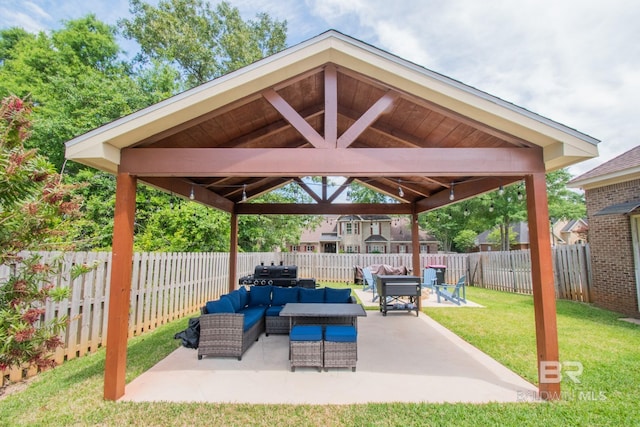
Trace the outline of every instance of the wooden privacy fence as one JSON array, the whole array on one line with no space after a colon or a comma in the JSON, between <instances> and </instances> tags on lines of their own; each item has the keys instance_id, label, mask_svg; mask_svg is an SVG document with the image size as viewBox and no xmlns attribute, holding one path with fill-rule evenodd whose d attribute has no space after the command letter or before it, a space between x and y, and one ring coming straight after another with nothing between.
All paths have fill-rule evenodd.
<instances>
[{"instance_id":1,"label":"wooden privacy fence","mask_svg":"<svg viewBox=\"0 0 640 427\"><path fill-rule=\"evenodd\" d=\"M496 290L528 294L532 294L531 259L529 250L520 250L518 251L473 253L468 256L469 271L468 282L475 286ZM591 294L592 282L589 245L565 245L554 247L552 251L553 259L554 282L557 298L586 302L592 302Z\"/></svg>"},{"instance_id":2,"label":"wooden privacy fence","mask_svg":"<svg viewBox=\"0 0 640 427\"><path fill-rule=\"evenodd\" d=\"M130 337L155 328L165 323L197 312L203 303L228 291L229 253L135 253L133 259L132 281L130 302L129 333ZM68 286L71 291L70 298L58 303L48 302L43 321L67 315L70 321L63 338L64 346L56 351L54 358L57 363L93 352L106 343L106 337L111 266L111 252L75 252L67 253L39 252L43 263L52 263L54 259L62 257L62 268L53 281L56 287ZM466 274L468 283L485 288L522 293L531 293L531 270L529 251L489 252L471 254L420 254L421 268L431 265L446 265L446 283L455 283L461 275ZM254 273L255 265L281 264L298 266L298 277L315 279L321 282L354 282L354 267L381 264L412 268L412 254L344 254L263 252L238 254L237 267L238 277ZM554 268L557 297L590 302L590 270L588 246L568 246L554 248ZM68 278L70 269L76 264L87 264L95 267L91 272L72 281ZM34 374L33 370L14 369L2 373L3 383L8 377L12 382ZM0 266L0 284L9 276L10 266ZM422 272L411 272L418 275Z\"/></svg>"}]
</instances>

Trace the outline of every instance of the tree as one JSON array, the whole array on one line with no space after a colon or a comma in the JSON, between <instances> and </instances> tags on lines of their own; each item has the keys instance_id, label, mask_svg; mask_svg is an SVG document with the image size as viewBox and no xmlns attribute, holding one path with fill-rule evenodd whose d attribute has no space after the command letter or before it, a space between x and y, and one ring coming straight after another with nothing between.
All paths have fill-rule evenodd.
<instances>
[{"instance_id":1,"label":"tree","mask_svg":"<svg viewBox=\"0 0 640 427\"><path fill-rule=\"evenodd\" d=\"M80 19L67 21L60 30L34 35L15 28L0 31L0 96L16 95L20 97L29 96L35 105L32 137L25 143L30 147L38 148L40 154L45 156L61 171L64 160L64 143L74 137L167 97L175 93L174 74L162 67L150 67L143 73L136 75L130 65L119 60L120 49L115 38L116 29L97 20L93 14Z\"/></svg>"},{"instance_id":2,"label":"tree","mask_svg":"<svg viewBox=\"0 0 640 427\"><path fill-rule=\"evenodd\" d=\"M349 187L348 194L349 200L355 203L391 203L395 201L392 198L384 194L367 187L356 182L352 182Z\"/></svg>"},{"instance_id":3,"label":"tree","mask_svg":"<svg viewBox=\"0 0 640 427\"><path fill-rule=\"evenodd\" d=\"M138 57L142 61L147 58L172 64L180 73L181 81L185 88L190 88L221 76L284 49L286 38L286 21L272 20L266 13L257 14L257 20L243 21L237 8L224 1L218 4L214 11L209 3L201 0L159 0L157 7L139 0L130 0L130 11L134 18L120 20L118 24L126 38L136 40L141 47L143 53Z\"/></svg>"},{"instance_id":4,"label":"tree","mask_svg":"<svg viewBox=\"0 0 640 427\"><path fill-rule=\"evenodd\" d=\"M476 244L476 239L478 235L475 231L466 229L461 231L460 231L454 239L454 243L457 249L463 252L467 252L473 248Z\"/></svg>"},{"instance_id":5,"label":"tree","mask_svg":"<svg viewBox=\"0 0 640 427\"><path fill-rule=\"evenodd\" d=\"M54 362L48 358L49 354L62 343L60 335L66 326L65 316L44 322L45 303L48 299L61 300L69 294L67 289L54 287L50 280L56 269L55 265L41 264L38 254L22 260L19 251L33 249L46 250L56 246L58 230L61 224L74 218L78 212L79 200L71 195L69 186L62 184L52 165L34 150L26 150L24 142L28 138L31 126L31 105L14 96L3 99L0 105L0 214L0 264L10 265L8 277L0 283L0 371L8 367L27 365L42 368L53 366ZM82 265L74 270L74 276L86 271Z\"/></svg>"}]
</instances>

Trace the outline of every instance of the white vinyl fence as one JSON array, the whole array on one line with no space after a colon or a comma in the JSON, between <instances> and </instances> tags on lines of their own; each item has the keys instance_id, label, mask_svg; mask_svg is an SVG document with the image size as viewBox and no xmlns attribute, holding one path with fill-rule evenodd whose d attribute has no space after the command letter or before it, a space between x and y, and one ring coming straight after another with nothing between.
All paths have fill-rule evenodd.
<instances>
[{"instance_id":1,"label":"white vinyl fence","mask_svg":"<svg viewBox=\"0 0 640 427\"><path fill-rule=\"evenodd\" d=\"M129 337L135 336L176 319L195 314L204 303L228 291L229 253L135 253L133 259L132 282L130 302ZM52 262L57 257L63 257L63 267L54 280L56 287L68 286L71 290L71 297L59 303L47 302L44 320L67 315L71 320L63 338L64 346L55 353L54 359L58 363L93 352L106 343L107 315L111 266L111 252L78 252L62 253L44 252L40 254L44 263ZM531 269L529 251L489 252L471 254L420 254L420 266L446 265L445 282L454 284L460 276L467 275L467 282L471 285L512 292L531 293ZM412 254L342 254L269 252L265 253L239 253L237 263L237 277L253 274L255 266L274 264L297 265L299 278L314 278L320 282L335 282L354 283L355 268L378 264L412 268ZM557 297L590 302L590 271L588 245L554 248L554 267ZM69 280L69 270L76 264L96 265L91 272L72 281ZM34 374L33 370L14 369L2 373L3 380L15 381ZM9 276L10 266L0 266L0 284Z\"/></svg>"}]
</instances>

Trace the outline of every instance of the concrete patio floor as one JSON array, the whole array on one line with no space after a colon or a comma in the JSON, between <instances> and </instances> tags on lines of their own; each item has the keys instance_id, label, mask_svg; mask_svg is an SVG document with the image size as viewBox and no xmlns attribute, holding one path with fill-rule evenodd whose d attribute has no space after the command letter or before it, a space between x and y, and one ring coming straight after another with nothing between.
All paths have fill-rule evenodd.
<instances>
[{"instance_id":1,"label":"concrete patio floor","mask_svg":"<svg viewBox=\"0 0 640 427\"><path fill-rule=\"evenodd\" d=\"M332 368L327 372L319 372L314 368L296 368L295 372L290 371L288 356L288 335L262 335L245 353L241 361L234 358L205 358L197 361L197 351L181 347L126 386L125 395L120 401L153 401L276 404L344 404L378 402L469 402L473 403L521 401L536 393L537 388L474 347L467 343L423 313L391 312L385 317L378 311L367 311L367 317L358 319L358 359L357 370Z\"/></svg>"}]
</instances>

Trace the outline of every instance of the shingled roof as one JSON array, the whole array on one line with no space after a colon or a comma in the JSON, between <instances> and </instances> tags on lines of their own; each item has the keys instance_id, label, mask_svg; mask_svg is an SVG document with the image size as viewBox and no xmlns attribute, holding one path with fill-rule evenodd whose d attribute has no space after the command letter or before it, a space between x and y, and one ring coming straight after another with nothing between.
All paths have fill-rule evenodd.
<instances>
[{"instance_id":1,"label":"shingled roof","mask_svg":"<svg viewBox=\"0 0 640 427\"><path fill-rule=\"evenodd\" d=\"M634 148L569 181L568 186L578 188L595 188L620 182L629 181L633 179L640 178L640 144Z\"/></svg>"}]
</instances>

